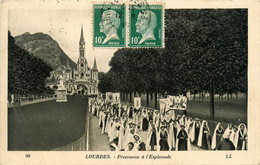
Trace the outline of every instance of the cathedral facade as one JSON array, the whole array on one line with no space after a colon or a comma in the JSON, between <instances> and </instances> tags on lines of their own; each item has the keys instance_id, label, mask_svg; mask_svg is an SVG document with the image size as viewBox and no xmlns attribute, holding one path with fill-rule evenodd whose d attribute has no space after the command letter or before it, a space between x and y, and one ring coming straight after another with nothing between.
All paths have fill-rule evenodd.
<instances>
[{"instance_id":1,"label":"cathedral facade","mask_svg":"<svg viewBox=\"0 0 260 165\"><path fill-rule=\"evenodd\" d=\"M98 71L97 67L96 58L94 60L94 64L92 68L92 70L88 65L88 63L85 57L85 43L83 31L83 29L81 26L81 32L79 44L79 57L78 59L76 68L71 68L68 60L67 66L62 68L59 68L51 73L51 76L54 76L54 79L58 80L62 76L64 80L64 84L67 91L67 94L75 94L73 93L81 94L89 96L98 96Z\"/></svg>"}]
</instances>

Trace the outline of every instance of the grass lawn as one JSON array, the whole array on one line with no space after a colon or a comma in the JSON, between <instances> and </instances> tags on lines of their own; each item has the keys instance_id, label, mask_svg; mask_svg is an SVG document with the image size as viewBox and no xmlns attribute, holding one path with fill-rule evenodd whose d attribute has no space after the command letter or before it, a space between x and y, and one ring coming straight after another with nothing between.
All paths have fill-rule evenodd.
<instances>
[{"instance_id":1,"label":"grass lawn","mask_svg":"<svg viewBox=\"0 0 260 165\"><path fill-rule=\"evenodd\" d=\"M10 108L8 110L8 150L20 150L27 151L29 150L34 151L51 150L63 146L79 139L84 134L85 130L86 117L87 109L87 99L82 96L68 96L68 102L64 103L56 103L56 100L55 100L23 106Z\"/></svg>"},{"instance_id":2,"label":"grass lawn","mask_svg":"<svg viewBox=\"0 0 260 165\"><path fill-rule=\"evenodd\" d=\"M187 111L187 116L191 116L193 118L197 118L205 120L209 121L208 122L209 128L211 132L212 137L216 126L218 122L221 122L224 129L226 129L228 125L226 124L231 123L237 126L241 123L243 123L247 125L247 105L246 100L242 101L215 101L214 108L215 106L215 119L213 120L210 119L210 110L209 112L210 107L210 103L209 101L195 100L190 100L189 102L188 100Z\"/></svg>"},{"instance_id":3,"label":"grass lawn","mask_svg":"<svg viewBox=\"0 0 260 165\"><path fill-rule=\"evenodd\" d=\"M233 101L228 102L226 101L215 101L215 106L214 104L215 110L215 121L228 123L232 123L236 125L240 124L241 122L245 124L247 124L247 105L246 101L239 101L241 102ZM210 102L208 101L192 100L188 102L187 109L187 116L196 117L209 120L210 114Z\"/></svg>"}]
</instances>

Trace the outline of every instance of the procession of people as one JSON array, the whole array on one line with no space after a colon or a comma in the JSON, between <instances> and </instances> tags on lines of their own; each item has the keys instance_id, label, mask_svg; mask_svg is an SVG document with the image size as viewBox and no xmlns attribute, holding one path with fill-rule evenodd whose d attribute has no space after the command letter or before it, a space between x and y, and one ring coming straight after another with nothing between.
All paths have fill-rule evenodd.
<instances>
[{"instance_id":1,"label":"procession of people","mask_svg":"<svg viewBox=\"0 0 260 165\"><path fill-rule=\"evenodd\" d=\"M99 122L98 123L100 130L103 134L107 134L110 144L110 149L113 151L185 151L193 150L191 146L196 146L204 150L247 150L247 130L246 125L242 123L238 126L231 124L225 129L221 123L218 123L215 127L214 131L209 129L208 121L195 118L196 119L183 115L175 115L174 110L165 108L164 111L151 109L152 108L142 107L137 108L133 105L128 103L122 103L98 99L90 99L89 104L89 112L92 113L92 117L97 117Z\"/></svg>"}]
</instances>

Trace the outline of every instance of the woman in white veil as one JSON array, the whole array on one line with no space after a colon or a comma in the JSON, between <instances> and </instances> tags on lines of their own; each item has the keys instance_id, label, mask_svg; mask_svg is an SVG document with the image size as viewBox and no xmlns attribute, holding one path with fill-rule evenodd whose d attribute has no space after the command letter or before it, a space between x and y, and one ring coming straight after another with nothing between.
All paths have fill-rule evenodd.
<instances>
[{"instance_id":1,"label":"woman in white veil","mask_svg":"<svg viewBox=\"0 0 260 165\"><path fill-rule=\"evenodd\" d=\"M241 123L238 127L237 136L236 134L236 139L235 143L236 141L235 147L237 147L237 150L246 150L247 148L247 129L245 124Z\"/></svg>"},{"instance_id":2,"label":"woman in white veil","mask_svg":"<svg viewBox=\"0 0 260 165\"><path fill-rule=\"evenodd\" d=\"M217 146L220 142L224 133L224 130L221 124L222 123L218 123L214 131L213 136L211 147L213 150L216 149Z\"/></svg>"}]
</instances>

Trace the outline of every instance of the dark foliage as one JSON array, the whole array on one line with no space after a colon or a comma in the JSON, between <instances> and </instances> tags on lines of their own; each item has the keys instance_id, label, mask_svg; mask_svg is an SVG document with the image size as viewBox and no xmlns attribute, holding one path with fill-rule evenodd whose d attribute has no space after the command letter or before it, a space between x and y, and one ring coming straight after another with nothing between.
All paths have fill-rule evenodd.
<instances>
[{"instance_id":1,"label":"dark foliage","mask_svg":"<svg viewBox=\"0 0 260 165\"><path fill-rule=\"evenodd\" d=\"M15 94L26 95L30 94L37 95L42 95L53 94L53 92L50 88L46 88L45 85L45 80L48 76L49 78L50 73L52 70L52 68L48 66L45 62L31 55L26 51L15 44L14 38L11 35L9 31L8 33L8 93L11 94Z\"/></svg>"},{"instance_id":2,"label":"dark foliage","mask_svg":"<svg viewBox=\"0 0 260 165\"><path fill-rule=\"evenodd\" d=\"M195 93L205 91L211 91L213 88L215 93L222 93L247 92L247 60L248 56L247 47L247 9L237 9L233 10L227 9L207 10L166 10L165 15L166 19L165 38L166 49L121 49L116 52L110 62L110 69L106 76L100 80L99 87L102 92L110 91L133 92L155 92L165 94L184 94L188 91Z\"/></svg>"}]
</instances>

